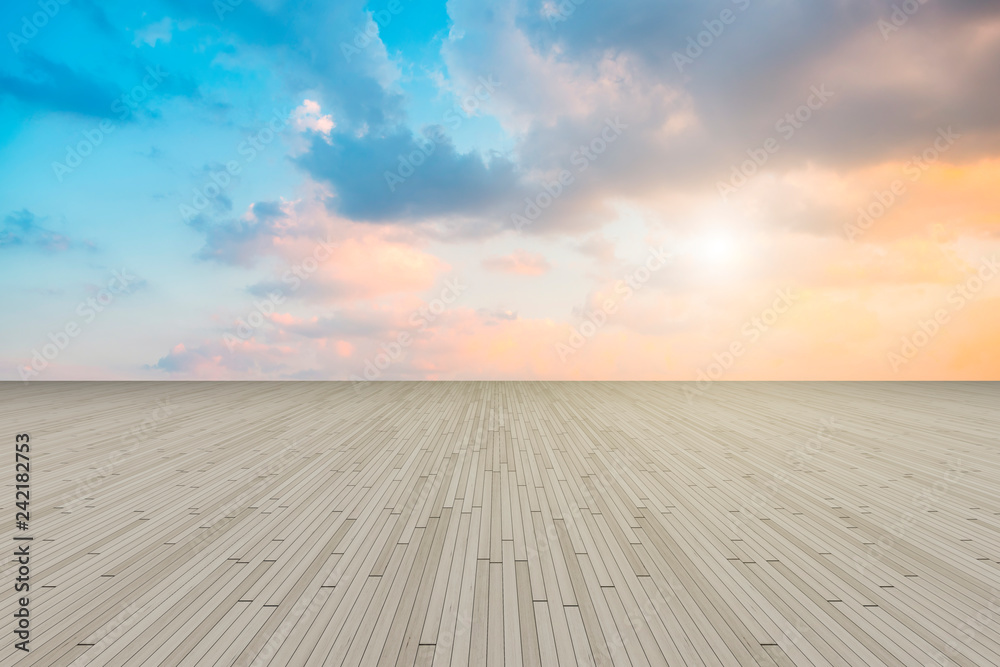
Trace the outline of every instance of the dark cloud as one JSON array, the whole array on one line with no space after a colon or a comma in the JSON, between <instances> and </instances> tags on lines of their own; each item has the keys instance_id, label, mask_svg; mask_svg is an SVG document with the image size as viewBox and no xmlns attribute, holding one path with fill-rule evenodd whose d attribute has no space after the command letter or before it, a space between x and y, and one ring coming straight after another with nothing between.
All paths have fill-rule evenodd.
<instances>
[{"instance_id":1,"label":"dark cloud","mask_svg":"<svg viewBox=\"0 0 1000 667\"><path fill-rule=\"evenodd\" d=\"M836 99L773 161L772 166L795 166L810 161L846 166L899 157L921 146L938 126L951 124L977 134L977 151L992 152L1000 142L1000 119L995 112L1000 95L1000 52L997 47L967 48L976 27L986 20L1000 18L1000 4L983 0L925 3L903 23L896 30L880 28L879 20L892 22L900 0L826 2L741 0L665 3L654 0L639 0L624 7L610 3L582 3L565 20L550 24L541 14L542 2L530 2L518 23L543 53L557 45L566 61L593 62L612 51L626 53L644 65L647 77L686 90L720 160L727 162L773 133L776 120L801 105L814 85L827 84L836 91ZM701 32L707 45L680 69L675 60ZM727 9L733 18L729 25L719 24L718 17ZM705 34L710 27L720 34Z\"/></svg>"},{"instance_id":2,"label":"dark cloud","mask_svg":"<svg viewBox=\"0 0 1000 667\"><path fill-rule=\"evenodd\" d=\"M235 40L234 56L242 50L268 50L270 58L279 58L288 88L298 92L305 89L320 90L324 109L333 111L339 126L354 129L365 127L378 129L398 123L403 117L402 96L383 87L379 82L382 70L386 65L375 42L360 42L360 49L355 42L368 26L367 0L347 0L335 3L309 2L286 3L273 11L251 2L231 3L194 0L169 0L170 14L178 19L193 19L206 28L217 31L228 39Z\"/></svg>"},{"instance_id":3,"label":"dark cloud","mask_svg":"<svg viewBox=\"0 0 1000 667\"><path fill-rule=\"evenodd\" d=\"M504 82L496 105L527 125L518 138L517 163L523 174L571 168L571 156L580 144L591 141L607 116L619 116L630 128L583 172L574 172L574 184L527 232L586 232L609 220L603 202L671 193L714 195L733 169L770 138L778 139L781 148L760 171L777 174L814 165L839 170L910 158L932 144L939 129L951 127L963 137L946 158L961 163L994 154L1000 145L1000 45L983 24L1000 19L1000 3L971 0L925 3L898 28L884 35L879 20L892 21L897 0L831 2L730 0L672 2L637 0L624 5L594 2L554 4L576 7L563 21L550 22L544 15L553 3L531 0L519 4L513 20L506 3L453 0L449 7L461 38L447 45L454 74L468 79L495 70ZM770 226L822 233L833 212L797 200L769 219ZM822 87L834 94L788 137L777 126ZM717 30L691 61L679 67L674 57L707 30ZM616 76L619 96L588 97L587 85ZM508 34L516 28L524 33L540 58L530 60L510 51L520 37ZM578 106L545 96L546 87L564 91L572 85L584 95ZM558 77L572 71L576 84L536 76L539 66ZM719 17L726 9L731 23L720 28ZM682 120L677 131L664 131L671 120Z\"/></svg>"},{"instance_id":4,"label":"dark cloud","mask_svg":"<svg viewBox=\"0 0 1000 667\"><path fill-rule=\"evenodd\" d=\"M350 0L336 3L308 2L285 3L272 9L253 2L204 2L200 0L168 0L163 15L185 25L186 34L198 37L190 46L205 54L224 53L235 58L245 55L263 55L281 69L288 91L297 94L304 90L320 90L323 104L337 115L338 125L355 129L365 126L377 129L403 120L402 96L379 84L387 63L376 39L360 49L352 45L369 23L366 0ZM41 108L96 117L110 116L109 106L143 79L149 66L157 66L131 47L134 27L115 20L93 1L72 4L104 48L112 44L129 55L116 60L121 74L114 82L92 77L36 54L34 43L22 50L19 70L0 71L0 97L9 96ZM183 59L168 56L167 62L176 67L162 83L158 94L200 98L199 82L183 71ZM226 105L220 100L201 100L206 107ZM346 46L355 49L345 56ZM143 13L144 21L154 20ZM143 113L154 114L148 107Z\"/></svg>"},{"instance_id":5,"label":"dark cloud","mask_svg":"<svg viewBox=\"0 0 1000 667\"><path fill-rule=\"evenodd\" d=\"M194 80L182 74L168 71L158 64L150 64L141 59L130 59L120 82L101 78L76 70L65 64L54 61L27 50L21 57L21 73L0 72L0 97L14 98L31 107L95 118L110 118L118 122L132 122L142 115L155 117L159 114L145 102L148 96L179 96L195 99L201 96Z\"/></svg>"},{"instance_id":6,"label":"dark cloud","mask_svg":"<svg viewBox=\"0 0 1000 667\"><path fill-rule=\"evenodd\" d=\"M475 152L459 153L439 128L433 128L420 141L407 129L399 129L390 134L358 137L346 134L334 134L328 142L315 137L309 152L297 160L313 177L333 185L337 194L334 206L341 215L359 221L382 221L440 216L478 215L495 212L505 202L512 202L519 191L518 176L514 163L501 156L485 158Z\"/></svg>"},{"instance_id":7,"label":"dark cloud","mask_svg":"<svg viewBox=\"0 0 1000 667\"><path fill-rule=\"evenodd\" d=\"M259 258L273 251L273 238L286 237L296 232L284 224L289 218L277 202L258 202L252 206L247 216L213 224L203 215L195 217L190 224L192 228L205 235L205 244L196 255L199 259L215 261L220 263L248 267L255 265Z\"/></svg>"},{"instance_id":8,"label":"dark cloud","mask_svg":"<svg viewBox=\"0 0 1000 667\"><path fill-rule=\"evenodd\" d=\"M65 65L51 61L41 56L28 52L23 57L24 74L0 73L0 97L12 97L32 106L95 117L109 116L112 103L120 93L115 85L76 71Z\"/></svg>"}]
</instances>

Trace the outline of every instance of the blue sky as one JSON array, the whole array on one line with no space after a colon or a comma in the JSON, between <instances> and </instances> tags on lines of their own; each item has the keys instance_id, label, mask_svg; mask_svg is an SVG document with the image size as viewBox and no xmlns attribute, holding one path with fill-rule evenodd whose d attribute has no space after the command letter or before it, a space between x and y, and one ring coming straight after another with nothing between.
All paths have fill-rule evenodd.
<instances>
[{"instance_id":1,"label":"blue sky","mask_svg":"<svg viewBox=\"0 0 1000 667\"><path fill-rule=\"evenodd\" d=\"M416 1L311 3L268 0L140 2L8 2L0 12L5 44L0 50L0 266L7 318L0 326L0 377L11 379L350 378L405 332L414 338L378 375L384 378L544 377L555 378L697 378L730 344L744 321L767 308L777 290L795 285L805 304L726 374L735 377L819 377L980 377L1000 367L987 342L995 332L996 285L990 281L928 350L898 363L898 344L997 248L996 202L988 185L997 168L1000 16L993 2L928 3L911 15L898 15L890 2L807 3L790 0L679 2ZM942 144L879 223L858 238L857 215L948 127L957 139ZM676 259L604 316L601 305L649 254L666 243ZM456 275L471 286L432 323L414 331L412 314L433 303ZM136 277L90 322L78 310L122 270ZM293 289L281 279L325 242L335 249ZM755 154L765 156L731 199L719 193ZM261 324L233 340L233 331L256 311ZM55 342L70 322L82 329L62 349ZM278 286L282 302L261 309L258 301ZM515 223L535 206L539 214L525 229ZM791 116L796 131L789 137L777 129Z\"/></svg>"}]
</instances>

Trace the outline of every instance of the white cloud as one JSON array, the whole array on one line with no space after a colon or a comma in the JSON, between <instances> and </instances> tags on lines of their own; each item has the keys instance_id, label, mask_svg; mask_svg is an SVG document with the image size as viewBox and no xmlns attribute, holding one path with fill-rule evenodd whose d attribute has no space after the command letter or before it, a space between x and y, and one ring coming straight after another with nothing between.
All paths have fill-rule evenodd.
<instances>
[{"instance_id":1,"label":"white cloud","mask_svg":"<svg viewBox=\"0 0 1000 667\"><path fill-rule=\"evenodd\" d=\"M134 46L139 46L142 42L151 47L155 47L157 43L161 41L165 44L170 43L174 24L173 20L169 17L165 17L159 21L151 24L135 32Z\"/></svg>"},{"instance_id":2,"label":"white cloud","mask_svg":"<svg viewBox=\"0 0 1000 667\"><path fill-rule=\"evenodd\" d=\"M330 114L323 115L319 103L313 100L305 99L301 105L295 109L292 115L294 124L297 130L302 131L311 130L319 133L327 137L336 125Z\"/></svg>"}]
</instances>

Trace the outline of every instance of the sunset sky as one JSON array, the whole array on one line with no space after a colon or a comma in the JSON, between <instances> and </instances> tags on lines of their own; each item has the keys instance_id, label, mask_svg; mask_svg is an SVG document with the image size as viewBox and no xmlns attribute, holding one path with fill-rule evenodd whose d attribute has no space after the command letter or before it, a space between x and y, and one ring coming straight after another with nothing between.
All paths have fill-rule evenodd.
<instances>
[{"instance_id":1,"label":"sunset sky","mask_svg":"<svg viewBox=\"0 0 1000 667\"><path fill-rule=\"evenodd\" d=\"M180 0L144 3L14 0L0 8L0 283L0 379L665 379L1000 379L1000 3L983 0L723 0L715 1L505 0L284 2L280 0Z\"/></svg>"}]
</instances>

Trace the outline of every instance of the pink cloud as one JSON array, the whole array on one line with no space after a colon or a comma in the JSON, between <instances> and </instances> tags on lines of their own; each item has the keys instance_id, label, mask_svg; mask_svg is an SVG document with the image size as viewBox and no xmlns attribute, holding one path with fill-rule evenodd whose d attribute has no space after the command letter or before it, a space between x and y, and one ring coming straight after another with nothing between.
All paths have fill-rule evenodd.
<instances>
[{"instance_id":1,"label":"pink cloud","mask_svg":"<svg viewBox=\"0 0 1000 667\"><path fill-rule=\"evenodd\" d=\"M259 293L279 292L287 297L325 303L364 300L394 294L416 293L431 288L439 276L450 268L447 263L422 249L423 242L408 230L389 226L376 227L347 221L331 215L314 195L295 202L285 202L279 207L283 216L269 224L265 235L253 237L245 252L277 259L271 265L271 275L253 287Z\"/></svg>"},{"instance_id":2,"label":"pink cloud","mask_svg":"<svg viewBox=\"0 0 1000 667\"><path fill-rule=\"evenodd\" d=\"M321 268L318 278L322 281L336 286L351 298L370 298L386 294L418 292L431 288L439 275L449 269L448 265L440 259L417 248L406 244L389 240L378 234L369 234L362 237L347 239L338 244L331 257Z\"/></svg>"}]
</instances>

